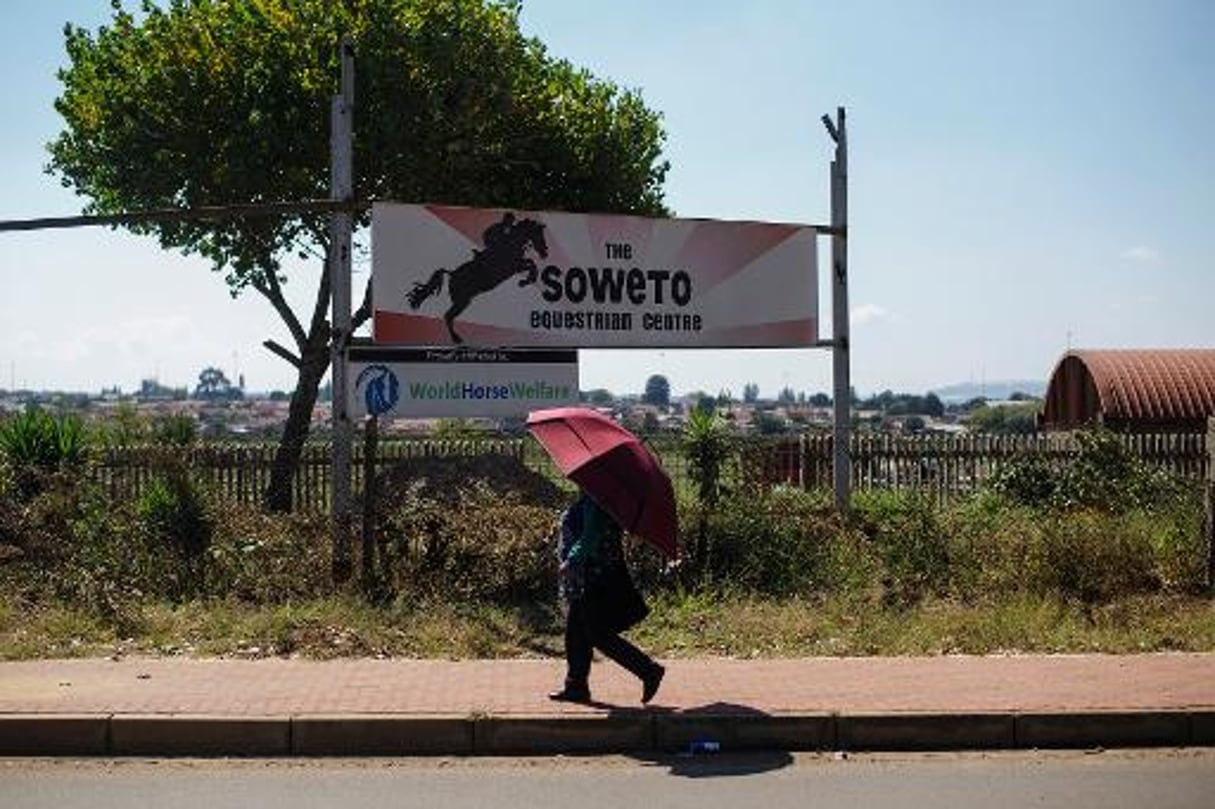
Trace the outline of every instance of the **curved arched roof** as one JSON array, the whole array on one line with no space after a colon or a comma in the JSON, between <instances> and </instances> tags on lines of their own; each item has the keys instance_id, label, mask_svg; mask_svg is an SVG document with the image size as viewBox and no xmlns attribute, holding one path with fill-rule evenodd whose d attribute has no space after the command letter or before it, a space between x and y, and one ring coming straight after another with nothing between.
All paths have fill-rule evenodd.
<instances>
[{"instance_id":1,"label":"curved arched roof","mask_svg":"<svg viewBox=\"0 0 1215 809\"><path fill-rule=\"evenodd\" d=\"M1215 415L1215 349L1075 350L1066 353L1054 369L1047 391L1042 423L1048 427L1067 427L1099 422L1110 426L1202 429L1207 419Z\"/></svg>"}]
</instances>

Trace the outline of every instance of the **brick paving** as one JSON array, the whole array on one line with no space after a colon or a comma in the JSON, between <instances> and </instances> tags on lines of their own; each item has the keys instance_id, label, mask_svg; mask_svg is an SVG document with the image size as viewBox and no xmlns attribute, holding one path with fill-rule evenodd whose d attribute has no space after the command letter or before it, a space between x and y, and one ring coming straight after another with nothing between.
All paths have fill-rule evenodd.
<instances>
[{"instance_id":1,"label":"brick paving","mask_svg":"<svg viewBox=\"0 0 1215 809\"><path fill-rule=\"evenodd\" d=\"M0 662L0 714L191 714L242 717L323 714L562 716L595 715L639 708L640 683L611 663L596 660L591 679L596 705L557 705L544 696L562 679L561 660L340 660L336 661L128 658ZM1215 710L1215 654L1154 654L1121 656L1092 655L899 658L825 658L782 660L693 659L665 661L669 671L652 709L669 713L814 714L1142 711Z\"/></svg>"}]
</instances>

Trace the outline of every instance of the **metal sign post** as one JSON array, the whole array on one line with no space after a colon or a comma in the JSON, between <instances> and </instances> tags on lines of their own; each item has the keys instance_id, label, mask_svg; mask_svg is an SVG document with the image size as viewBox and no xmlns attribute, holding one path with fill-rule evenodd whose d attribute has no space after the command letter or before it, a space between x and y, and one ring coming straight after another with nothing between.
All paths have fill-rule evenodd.
<instances>
[{"instance_id":1,"label":"metal sign post","mask_svg":"<svg viewBox=\"0 0 1215 809\"><path fill-rule=\"evenodd\" d=\"M331 370L332 378L332 456L333 574L335 581L344 581L352 571L350 548L351 524L350 502L351 493L352 427L347 409L348 385L345 351L352 332L351 288L352 284L351 244L353 217L349 210L338 210L331 217L328 261L332 296ZM353 45L344 37L340 45L341 93L332 99L331 118L331 192L333 201L347 202L353 199L353 125L354 89Z\"/></svg>"},{"instance_id":2,"label":"metal sign post","mask_svg":"<svg viewBox=\"0 0 1215 809\"><path fill-rule=\"evenodd\" d=\"M847 278L847 150L845 110L839 106L835 122L827 115L822 116L822 121L835 144L835 156L831 164L832 285L833 338L831 343L833 358L834 427L833 432L833 479L836 509L842 511L848 510L851 490L850 435L851 401L849 316Z\"/></svg>"}]
</instances>

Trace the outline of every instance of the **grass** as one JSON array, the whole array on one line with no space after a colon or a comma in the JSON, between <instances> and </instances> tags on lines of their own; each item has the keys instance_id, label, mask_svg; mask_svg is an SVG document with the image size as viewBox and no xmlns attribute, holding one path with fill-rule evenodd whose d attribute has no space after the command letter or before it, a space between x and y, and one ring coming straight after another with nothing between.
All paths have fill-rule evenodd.
<instances>
[{"instance_id":1,"label":"grass","mask_svg":"<svg viewBox=\"0 0 1215 809\"><path fill-rule=\"evenodd\" d=\"M1133 466L1116 482L1102 478L1105 454L1053 481L1036 467L1013 468L1000 486L948 504L896 492L858 492L847 517L833 512L830 493L785 487L732 487L711 509L686 496L678 498L684 563L675 575L663 569L657 553L636 552L633 569L651 601L653 613L632 635L643 647L662 657L767 657L1096 652L1215 651L1215 600L1205 579L1207 555L1198 488ZM554 507L471 480L456 487L458 504L435 499L411 488L396 492L375 524L379 560L365 596L330 579L331 536L326 519L267 514L221 501L175 466L161 470L166 485L130 502L117 501L68 472L36 478L28 491L13 487L0 463L0 659L114 655L472 658L557 657L562 653L562 619L555 600Z\"/></svg>"},{"instance_id":2,"label":"grass","mask_svg":"<svg viewBox=\"0 0 1215 809\"><path fill-rule=\"evenodd\" d=\"M1138 596L1091 607L1050 598L1023 595L976 605L932 598L912 607L884 607L854 596L766 599L752 596L665 593L652 598L653 613L630 636L651 653L668 658L711 656L750 658L1035 653L1135 653L1172 651L1215 652L1215 600L1183 596ZM132 654L239 657L291 656L312 659L374 656L445 659L559 657L562 653L561 616L550 604L522 608L436 603L374 607L355 597L335 597L303 603L257 606L226 601L142 605L124 637L109 623L63 605L0 610L0 660Z\"/></svg>"}]
</instances>

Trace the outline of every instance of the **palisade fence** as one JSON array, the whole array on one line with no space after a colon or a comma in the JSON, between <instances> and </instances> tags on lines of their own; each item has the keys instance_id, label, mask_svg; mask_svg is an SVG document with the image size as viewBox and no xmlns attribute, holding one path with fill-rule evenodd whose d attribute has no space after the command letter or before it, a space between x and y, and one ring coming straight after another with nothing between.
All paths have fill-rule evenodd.
<instances>
[{"instance_id":1,"label":"palisade fence","mask_svg":"<svg viewBox=\"0 0 1215 809\"><path fill-rule=\"evenodd\" d=\"M853 490L915 491L939 500L968 495L982 486L1001 464L1016 458L1036 457L1061 466L1079 453L1078 441L1068 433L1030 436L942 435L897 436L881 434L856 434L851 441ZM147 446L109 448L99 453L90 468L92 477L114 501L136 499L144 493L168 460L184 461L197 480L222 502L257 505L269 480L276 448L273 444L201 444L184 449ZM722 473L728 486L746 480L765 484L830 489L832 485L832 435L803 435L795 437L733 439L729 463ZM514 458L530 469L560 482L562 477L542 448L531 438L440 440L380 440L375 461L377 472L408 459L498 454ZM1147 434L1121 436L1135 454L1149 463L1190 479L1211 480L1206 434ZM296 511L322 513L329 509L331 468L330 447L327 443L307 443L293 483ZM692 491L691 475L677 439L669 437L646 441L662 461L679 491ZM363 445L356 441L352 469L352 491L363 492Z\"/></svg>"}]
</instances>

